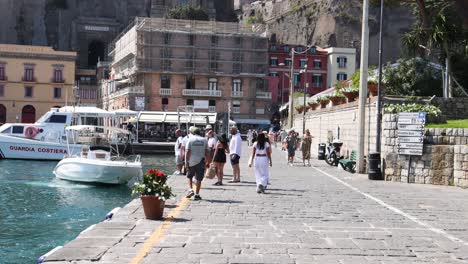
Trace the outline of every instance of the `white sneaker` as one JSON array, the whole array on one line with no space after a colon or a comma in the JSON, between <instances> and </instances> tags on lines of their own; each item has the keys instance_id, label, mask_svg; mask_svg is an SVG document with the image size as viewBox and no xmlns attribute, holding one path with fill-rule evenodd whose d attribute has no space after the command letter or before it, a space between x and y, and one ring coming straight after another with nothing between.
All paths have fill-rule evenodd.
<instances>
[{"instance_id":1,"label":"white sneaker","mask_svg":"<svg viewBox=\"0 0 468 264\"><path fill-rule=\"evenodd\" d=\"M181 173L181 172L177 170L177 171L174 172L174 175L180 175Z\"/></svg>"}]
</instances>

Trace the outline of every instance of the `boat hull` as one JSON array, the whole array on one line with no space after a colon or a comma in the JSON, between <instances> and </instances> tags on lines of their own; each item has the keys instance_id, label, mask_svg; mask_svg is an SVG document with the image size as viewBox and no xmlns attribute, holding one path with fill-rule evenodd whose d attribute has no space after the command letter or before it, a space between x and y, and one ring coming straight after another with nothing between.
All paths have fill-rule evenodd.
<instances>
[{"instance_id":1,"label":"boat hull","mask_svg":"<svg viewBox=\"0 0 468 264\"><path fill-rule=\"evenodd\" d=\"M79 153L81 149L81 145L73 144L68 145L61 143L47 142L30 139L16 137L12 136L0 135L0 159L20 159L43 160L60 160L64 158L64 156L69 154L69 150L72 153Z\"/></svg>"},{"instance_id":2,"label":"boat hull","mask_svg":"<svg viewBox=\"0 0 468 264\"><path fill-rule=\"evenodd\" d=\"M70 181L90 183L115 184L125 184L134 177L138 177L142 175L142 167L141 162L115 161L99 160L84 159L76 157L77 158L66 158L58 163L53 172L57 178Z\"/></svg>"}]
</instances>

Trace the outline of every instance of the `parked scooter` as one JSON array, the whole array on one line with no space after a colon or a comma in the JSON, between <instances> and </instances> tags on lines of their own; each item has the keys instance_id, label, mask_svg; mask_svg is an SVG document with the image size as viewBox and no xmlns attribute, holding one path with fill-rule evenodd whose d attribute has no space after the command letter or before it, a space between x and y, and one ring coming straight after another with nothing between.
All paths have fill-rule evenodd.
<instances>
[{"instance_id":1,"label":"parked scooter","mask_svg":"<svg viewBox=\"0 0 468 264\"><path fill-rule=\"evenodd\" d=\"M328 165L334 166L338 166L339 160L342 158L340 152L343 142L337 139L336 139L331 142L332 143L328 142L327 148L326 146L325 160Z\"/></svg>"}]
</instances>

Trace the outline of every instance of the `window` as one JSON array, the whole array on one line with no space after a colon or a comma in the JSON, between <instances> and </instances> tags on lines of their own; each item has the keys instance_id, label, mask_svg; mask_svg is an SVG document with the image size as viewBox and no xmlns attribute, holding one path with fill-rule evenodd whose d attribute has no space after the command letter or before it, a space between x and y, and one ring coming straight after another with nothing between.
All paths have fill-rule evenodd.
<instances>
[{"instance_id":1,"label":"window","mask_svg":"<svg viewBox=\"0 0 468 264\"><path fill-rule=\"evenodd\" d=\"M211 42L212 46L216 46L218 43L218 37L216 36L211 36Z\"/></svg>"},{"instance_id":2,"label":"window","mask_svg":"<svg viewBox=\"0 0 468 264\"><path fill-rule=\"evenodd\" d=\"M233 90L234 92L238 92L242 91L242 84L241 80L237 79L236 79L234 80L233 81Z\"/></svg>"},{"instance_id":3,"label":"window","mask_svg":"<svg viewBox=\"0 0 468 264\"><path fill-rule=\"evenodd\" d=\"M4 85L0 85L0 97L4 97L4 92L5 88L4 90Z\"/></svg>"},{"instance_id":4,"label":"window","mask_svg":"<svg viewBox=\"0 0 468 264\"><path fill-rule=\"evenodd\" d=\"M310 50L311 55L312 54L316 54L317 50L316 51L316 47L311 47Z\"/></svg>"},{"instance_id":5,"label":"window","mask_svg":"<svg viewBox=\"0 0 468 264\"><path fill-rule=\"evenodd\" d=\"M171 38L170 33L164 33L164 44L170 44L170 40Z\"/></svg>"},{"instance_id":6,"label":"window","mask_svg":"<svg viewBox=\"0 0 468 264\"><path fill-rule=\"evenodd\" d=\"M168 105L169 103L169 99L167 98L162 98L162 105Z\"/></svg>"},{"instance_id":7,"label":"window","mask_svg":"<svg viewBox=\"0 0 468 264\"><path fill-rule=\"evenodd\" d=\"M210 70L213 71L217 71L218 69L218 63L216 62L210 62Z\"/></svg>"},{"instance_id":8,"label":"window","mask_svg":"<svg viewBox=\"0 0 468 264\"><path fill-rule=\"evenodd\" d=\"M209 100L209 106L216 106L216 100Z\"/></svg>"},{"instance_id":9,"label":"window","mask_svg":"<svg viewBox=\"0 0 468 264\"><path fill-rule=\"evenodd\" d=\"M165 75L164 75L162 76L161 77L161 88L165 89L169 89L171 88L171 84L170 77Z\"/></svg>"},{"instance_id":10,"label":"window","mask_svg":"<svg viewBox=\"0 0 468 264\"><path fill-rule=\"evenodd\" d=\"M209 90L215 91L216 89L217 91L217 86L218 82L216 78L210 78L209 81Z\"/></svg>"},{"instance_id":11,"label":"window","mask_svg":"<svg viewBox=\"0 0 468 264\"><path fill-rule=\"evenodd\" d=\"M307 65L307 59L301 59L300 62L300 67L302 68L306 67L304 66Z\"/></svg>"},{"instance_id":12,"label":"window","mask_svg":"<svg viewBox=\"0 0 468 264\"><path fill-rule=\"evenodd\" d=\"M6 80L5 71L5 64L0 64L0 80Z\"/></svg>"},{"instance_id":13,"label":"window","mask_svg":"<svg viewBox=\"0 0 468 264\"><path fill-rule=\"evenodd\" d=\"M296 46L295 51L299 52L303 52L303 47L297 47Z\"/></svg>"},{"instance_id":14,"label":"window","mask_svg":"<svg viewBox=\"0 0 468 264\"><path fill-rule=\"evenodd\" d=\"M240 37L236 37L235 39L235 43L239 46L243 45L242 44L242 39Z\"/></svg>"},{"instance_id":15,"label":"window","mask_svg":"<svg viewBox=\"0 0 468 264\"><path fill-rule=\"evenodd\" d=\"M233 73L235 74L239 74L241 71L241 64L239 63L234 63L233 66Z\"/></svg>"},{"instance_id":16,"label":"window","mask_svg":"<svg viewBox=\"0 0 468 264\"><path fill-rule=\"evenodd\" d=\"M259 108L261 109L257 108L256 110L256 114L265 114L265 109L263 108Z\"/></svg>"},{"instance_id":17,"label":"window","mask_svg":"<svg viewBox=\"0 0 468 264\"><path fill-rule=\"evenodd\" d=\"M54 88L54 99L58 99L62 97L61 91L63 90L60 88Z\"/></svg>"},{"instance_id":18,"label":"window","mask_svg":"<svg viewBox=\"0 0 468 264\"><path fill-rule=\"evenodd\" d=\"M290 66L292 61L290 58L286 58L284 64L285 62L285 66Z\"/></svg>"},{"instance_id":19,"label":"window","mask_svg":"<svg viewBox=\"0 0 468 264\"><path fill-rule=\"evenodd\" d=\"M25 67L24 77L23 81L27 81L31 82L34 81L34 68L28 67L26 69Z\"/></svg>"},{"instance_id":20,"label":"window","mask_svg":"<svg viewBox=\"0 0 468 264\"><path fill-rule=\"evenodd\" d=\"M268 74L270 75L268 76L273 77L278 77L278 73L276 72L272 72Z\"/></svg>"},{"instance_id":21,"label":"window","mask_svg":"<svg viewBox=\"0 0 468 264\"><path fill-rule=\"evenodd\" d=\"M33 87L25 87L25 97L33 97Z\"/></svg>"},{"instance_id":22,"label":"window","mask_svg":"<svg viewBox=\"0 0 468 264\"><path fill-rule=\"evenodd\" d=\"M277 49L276 45L271 45L270 50L272 51L276 51Z\"/></svg>"},{"instance_id":23,"label":"window","mask_svg":"<svg viewBox=\"0 0 468 264\"><path fill-rule=\"evenodd\" d=\"M193 77L194 76L187 76L186 79L186 89L195 89L195 81Z\"/></svg>"},{"instance_id":24,"label":"window","mask_svg":"<svg viewBox=\"0 0 468 264\"><path fill-rule=\"evenodd\" d=\"M192 99L187 99L186 101L186 105L194 105L194 100Z\"/></svg>"},{"instance_id":25,"label":"window","mask_svg":"<svg viewBox=\"0 0 468 264\"><path fill-rule=\"evenodd\" d=\"M337 58L338 68L346 68L347 60L347 58L345 57L339 57Z\"/></svg>"},{"instance_id":26,"label":"window","mask_svg":"<svg viewBox=\"0 0 468 264\"><path fill-rule=\"evenodd\" d=\"M322 62L319 60L314 60L313 65L314 68L321 68L322 66Z\"/></svg>"},{"instance_id":27,"label":"window","mask_svg":"<svg viewBox=\"0 0 468 264\"><path fill-rule=\"evenodd\" d=\"M13 126L12 131L13 134L23 134L24 132L24 127L22 126Z\"/></svg>"},{"instance_id":28,"label":"window","mask_svg":"<svg viewBox=\"0 0 468 264\"><path fill-rule=\"evenodd\" d=\"M284 46L283 49L284 52L289 52L289 46Z\"/></svg>"},{"instance_id":29,"label":"window","mask_svg":"<svg viewBox=\"0 0 468 264\"><path fill-rule=\"evenodd\" d=\"M264 79L260 78L257 78L256 83L256 89L257 91L261 91L264 90L265 84L265 83Z\"/></svg>"},{"instance_id":30,"label":"window","mask_svg":"<svg viewBox=\"0 0 468 264\"><path fill-rule=\"evenodd\" d=\"M300 83L300 74L296 73L294 75L294 86L298 86Z\"/></svg>"},{"instance_id":31,"label":"window","mask_svg":"<svg viewBox=\"0 0 468 264\"><path fill-rule=\"evenodd\" d=\"M317 88L318 87L322 87L322 82L323 80L321 75L314 75L312 78L312 86Z\"/></svg>"},{"instance_id":32,"label":"window","mask_svg":"<svg viewBox=\"0 0 468 264\"><path fill-rule=\"evenodd\" d=\"M195 40L195 36L191 34L189 36L189 45L192 46L194 45Z\"/></svg>"},{"instance_id":33,"label":"window","mask_svg":"<svg viewBox=\"0 0 468 264\"><path fill-rule=\"evenodd\" d=\"M278 64L278 59L275 57L271 57L270 61L270 65L273 66L277 66Z\"/></svg>"},{"instance_id":34,"label":"window","mask_svg":"<svg viewBox=\"0 0 468 264\"><path fill-rule=\"evenodd\" d=\"M339 81L343 81L347 80L347 74L345 73L338 73L337 76L337 80Z\"/></svg>"},{"instance_id":35,"label":"window","mask_svg":"<svg viewBox=\"0 0 468 264\"><path fill-rule=\"evenodd\" d=\"M54 73L53 80L55 83L59 83L63 82L63 70L61 69L54 69Z\"/></svg>"},{"instance_id":36,"label":"window","mask_svg":"<svg viewBox=\"0 0 468 264\"><path fill-rule=\"evenodd\" d=\"M53 115L45 122L50 123L64 123L62 124L66 123L67 117L66 115Z\"/></svg>"}]
</instances>

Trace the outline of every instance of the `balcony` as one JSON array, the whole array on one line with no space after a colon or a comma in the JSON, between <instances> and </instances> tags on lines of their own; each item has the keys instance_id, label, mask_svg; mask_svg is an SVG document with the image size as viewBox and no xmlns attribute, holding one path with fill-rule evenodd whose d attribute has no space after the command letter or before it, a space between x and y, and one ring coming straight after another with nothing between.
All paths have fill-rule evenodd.
<instances>
[{"instance_id":1,"label":"balcony","mask_svg":"<svg viewBox=\"0 0 468 264\"><path fill-rule=\"evenodd\" d=\"M191 96L210 97L221 97L222 95L221 91L215 90L209 90L191 89L184 89L182 93L184 97L185 96Z\"/></svg>"},{"instance_id":2,"label":"balcony","mask_svg":"<svg viewBox=\"0 0 468 264\"><path fill-rule=\"evenodd\" d=\"M0 81L8 81L8 80L7 76L0 76Z\"/></svg>"},{"instance_id":3,"label":"balcony","mask_svg":"<svg viewBox=\"0 0 468 264\"><path fill-rule=\"evenodd\" d=\"M62 79L51 78L51 83L58 83L58 84L62 83L62 84L66 82L64 81L66 80Z\"/></svg>"},{"instance_id":4,"label":"balcony","mask_svg":"<svg viewBox=\"0 0 468 264\"><path fill-rule=\"evenodd\" d=\"M162 88L160 88L160 95L163 96L171 96L172 94L172 89Z\"/></svg>"},{"instance_id":5,"label":"balcony","mask_svg":"<svg viewBox=\"0 0 468 264\"><path fill-rule=\"evenodd\" d=\"M242 111L240 111L240 107L238 106L234 106L232 109L232 113L237 114L238 114Z\"/></svg>"},{"instance_id":6,"label":"balcony","mask_svg":"<svg viewBox=\"0 0 468 264\"><path fill-rule=\"evenodd\" d=\"M36 78L34 77L30 78L24 77L22 77L22 81L25 82L36 82Z\"/></svg>"},{"instance_id":7,"label":"balcony","mask_svg":"<svg viewBox=\"0 0 468 264\"><path fill-rule=\"evenodd\" d=\"M267 99L271 100L272 98L272 93L270 92L256 92L256 98L259 99Z\"/></svg>"},{"instance_id":8,"label":"balcony","mask_svg":"<svg viewBox=\"0 0 468 264\"><path fill-rule=\"evenodd\" d=\"M231 96L236 98L240 98L243 97L243 91L232 91L232 92Z\"/></svg>"},{"instance_id":9,"label":"balcony","mask_svg":"<svg viewBox=\"0 0 468 264\"><path fill-rule=\"evenodd\" d=\"M109 93L109 98L111 99L123 96L130 94L144 95L144 87L142 86L130 86L132 87L127 87L123 89L121 89L110 94Z\"/></svg>"},{"instance_id":10,"label":"balcony","mask_svg":"<svg viewBox=\"0 0 468 264\"><path fill-rule=\"evenodd\" d=\"M216 106L209 106L208 110L211 114L212 113L216 112Z\"/></svg>"}]
</instances>

